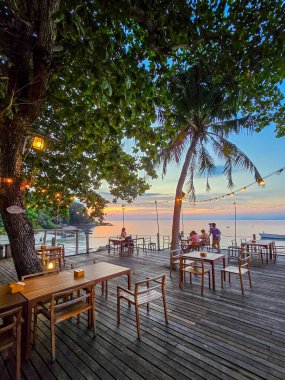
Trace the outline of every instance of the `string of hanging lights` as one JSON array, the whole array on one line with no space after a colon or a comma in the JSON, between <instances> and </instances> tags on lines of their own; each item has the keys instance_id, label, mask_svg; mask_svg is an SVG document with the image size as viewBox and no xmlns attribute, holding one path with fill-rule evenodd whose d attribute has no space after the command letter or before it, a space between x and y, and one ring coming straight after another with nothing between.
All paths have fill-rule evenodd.
<instances>
[{"instance_id":1,"label":"string of hanging lights","mask_svg":"<svg viewBox=\"0 0 285 380\"><path fill-rule=\"evenodd\" d=\"M223 194L217 197L210 198L202 200L191 200L189 203L194 206L198 204L200 204L211 203L215 201L219 201L221 199L225 199L228 197L234 197L237 193L244 192L250 187L257 184L261 186L265 186L265 179L266 179L274 175L279 175L284 171L285 167L283 167L263 177L261 180L252 182L232 192Z\"/></svg>"}]
</instances>

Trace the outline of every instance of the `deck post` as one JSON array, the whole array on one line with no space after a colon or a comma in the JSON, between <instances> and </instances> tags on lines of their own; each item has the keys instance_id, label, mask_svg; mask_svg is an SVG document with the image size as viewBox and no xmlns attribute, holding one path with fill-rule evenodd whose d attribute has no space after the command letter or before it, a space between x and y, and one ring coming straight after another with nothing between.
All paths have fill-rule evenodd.
<instances>
[{"instance_id":1,"label":"deck post","mask_svg":"<svg viewBox=\"0 0 285 380\"><path fill-rule=\"evenodd\" d=\"M44 231L43 244L46 245L46 242L47 232L45 229Z\"/></svg>"},{"instance_id":2,"label":"deck post","mask_svg":"<svg viewBox=\"0 0 285 380\"><path fill-rule=\"evenodd\" d=\"M160 235L158 231L157 236L157 250L160 251Z\"/></svg>"},{"instance_id":3,"label":"deck post","mask_svg":"<svg viewBox=\"0 0 285 380\"><path fill-rule=\"evenodd\" d=\"M86 253L88 254L90 253L89 238L89 232L87 231L85 232L86 240Z\"/></svg>"},{"instance_id":4,"label":"deck post","mask_svg":"<svg viewBox=\"0 0 285 380\"><path fill-rule=\"evenodd\" d=\"M76 256L79 252L79 231L77 228L75 231L76 243L75 252Z\"/></svg>"}]
</instances>

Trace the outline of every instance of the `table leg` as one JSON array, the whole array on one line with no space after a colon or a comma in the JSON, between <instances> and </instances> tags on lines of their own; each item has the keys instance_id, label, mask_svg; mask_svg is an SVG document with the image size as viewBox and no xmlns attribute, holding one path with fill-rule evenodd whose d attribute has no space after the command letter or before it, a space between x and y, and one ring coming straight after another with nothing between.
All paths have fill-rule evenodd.
<instances>
[{"instance_id":1,"label":"table leg","mask_svg":"<svg viewBox=\"0 0 285 380\"><path fill-rule=\"evenodd\" d=\"M26 355L27 339L28 321L28 309L27 302L24 302L26 303L22 305L22 317L24 321L24 322L21 328L21 352L22 362L26 361Z\"/></svg>"},{"instance_id":2,"label":"table leg","mask_svg":"<svg viewBox=\"0 0 285 380\"><path fill-rule=\"evenodd\" d=\"M127 273L128 279L128 290L131 290L132 286L132 272L131 270ZM131 302L129 300L128 304L130 308L131 305Z\"/></svg>"},{"instance_id":3,"label":"table leg","mask_svg":"<svg viewBox=\"0 0 285 380\"><path fill-rule=\"evenodd\" d=\"M214 261L211 262L212 266L212 282L213 290L215 290L215 268Z\"/></svg>"},{"instance_id":4,"label":"table leg","mask_svg":"<svg viewBox=\"0 0 285 380\"><path fill-rule=\"evenodd\" d=\"M226 261L224 256L223 258L223 269L227 268L226 267ZM224 270L224 281L226 281L226 273Z\"/></svg>"},{"instance_id":5,"label":"table leg","mask_svg":"<svg viewBox=\"0 0 285 380\"><path fill-rule=\"evenodd\" d=\"M110 239L109 239L108 252L109 256L110 254Z\"/></svg>"},{"instance_id":6,"label":"table leg","mask_svg":"<svg viewBox=\"0 0 285 380\"><path fill-rule=\"evenodd\" d=\"M28 301L27 310L27 320L26 325L25 348L26 358L27 360L30 358L31 352L31 331L32 317L33 305L32 303Z\"/></svg>"}]
</instances>

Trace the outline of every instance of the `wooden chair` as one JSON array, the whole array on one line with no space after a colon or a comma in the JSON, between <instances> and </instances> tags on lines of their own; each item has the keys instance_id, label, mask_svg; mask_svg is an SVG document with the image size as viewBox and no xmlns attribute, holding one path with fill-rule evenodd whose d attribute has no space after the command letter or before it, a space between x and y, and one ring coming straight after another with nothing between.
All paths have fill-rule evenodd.
<instances>
[{"instance_id":1,"label":"wooden chair","mask_svg":"<svg viewBox=\"0 0 285 380\"><path fill-rule=\"evenodd\" d=\"M228 263L229 263L231 259L238 260L240 256L241 256L244 251L244 248L241 248L237 246L231 245L233 246L228 246L228 250L227 254L228 258Z\"/></svg>"},{"instance_id":2,"label":"wooden chair","mask_svg":"<svg viewBox=\"0 0 285 380\"><path fill-rule=\"evenodd\" d=\"M80 323L80 314L88 310L88 323L90 328L92 326L95 338L96 332L94 298L94 285L87 286L85 284L84 287L80 286L68 291L53 294L50 303L40 303L41 308L39 313L36 306L34 316L35 316L34 325L34 341L37 328L37 317L40 312L50 321L51 333L51 339L52 361L54 362L56 357L55 354L55 325L74 316L77 316L77 322Z\"/></svg>"},{"instance_id":3,"label":"wooden chair","mask_svg":"<svg viewBox=\"0 0 285 380\"><path fill-rule=\"evenodd\" d=\"M132 238L130 237L126 237L124 245L123 244L122 254L125 253L129 256L133 255L134 251L134 242Z\"/></svg>"},{"instance_id":4,"label":"wooden chair","mask_svg":"<svg viewBox=\"0 0 285 380\"><path fill-rule=\"evenodd\" d=\"M118 325L120 322L120 304L121 298L135 305L136 319L138 340L141 337L140 332L139 307L146 304L148 313L150 309L149 303L155 300L162 297L164 309L164 314L166 323L168 323L166 302L165 293L165 275L161 275L153 278L148 278L143 281L136 282L134 291L129 290L118 286L117 289L117 315Z\"/></svg>"},{"instance_id":5,"label":"wooden chair","mask_svg":"<svg viewBox=\"0 0 285 380\"><path fill-rule=\"evenodd\" d=\"M252 285L250 273L250 261L251 257L248 255L245 257L240 257L238 267L232 266L227 267L222 269L221 272L221 285L223 289L224 276L227 272L229 274L228 279L229 277L229 284L230 282L231 274L234 274L239 275L242 294L244 296L244 292L242 276L245 274L249 274L248 275L250 286L252 289Z\"/></svg>"},{"instance_id":6,"label":"wooden chair","mask_svg":"<svg viewBox=\"0 0 285 380\"><path fill-rule=\"evenodd\" d=\"M59 246L58 247L42 248L40 249L42 250L36 250L37 255L40 257L41 261L43 267L47 267L48 263L53 263L56 268L57 265L60 269L63 267L65 260L64 246Z\"/></svg>"},{"instance_id":7,"label":"wooden chair","mask_svg":"<svg viewBox=\"0 0 285 380\"><path fill-rule=\"evenodd\" d=\"M21 280L23 281L27 279L38 277L51 275L56 274L58 274L60 270L58 269L60 268L56 268L49 270L35 273L22 276L21 275Z\"/></svg>"},{"instance_id":8,"label":"wooden chair","mask_svg":"<svg viewBox=\"0 0 285 380\"><path fill-rule=\"evenodd\" d=\"M171 243L170 241L170 237L168 236L163 236L163 251L166 247L166 249L170 248Z\"/></svg>"},{"instance_id":9,"label":"wooden chair","mask_svg":"<svg viewBox=\"0 0 285 380\"><path fill-rule=\"evenodd\" d=\"M71 269L79 268L82 265L87 265L91 264L91 265L96 263L95 259L92 259L90 263L90 261L88 262L85 261L81 264L76 263L76 264L71 263ZM105 293L105 297L109 296L108 295L108 281L105 281L101 283L102 295Z\"/></svg>"},{"instance_id":10,"label":"wooden chair","mask_svg":"<svg viewBox=\"0 0 285 380\"><path fill-rule=\"evenodd\" d=\"M180 258L180 268L179 283L179 287L182 288L182 282L186 280L185 277L186 273L189 273L190 281L191 285L192 283L192 274L201 276L201 294L203 297L204 289L204 277L208 272L208 276L209 288L211 288L211 278L210 269L206 268L205 268L203 260L201 259L186 258L182 256Z\"/></svg>"},{"instance_id":11,"label":"wooden chair","mask_svg":"<svg viewBox=\"0 0 285 380\"><path fill-rule=\"evenodd\" d=\"M170 252L170 279L172 276L172 270L174 269L175 265L179 265L180 263L180 258L183 254L183 253L179 247L178 249L172 250Z\"/></svg>"},{"instance_id":12,"label":"wooden chair","mask_svg":"<svg viewBox=\"0 0 285 380\"><path fill-rule=\"evenodd\" d=\"M15 379L20 380L21 376L20 372L21 364L21 328L22 306L17 308L13 309L0 314L0 319L2 323L0 326L0 352L6 352L10 353L13 348L15 348L16 366L16 374Z\"/></svg>"},{"instance_id":13,"label":"wooden chair","mask_svg":"<svg viewBox=\"0 0 285 380\"><path fill-rule=\"evenodd\" d=\"M181 250L183 253L187 253L190 252L191 248L191 245L187 239L181 239L180 245L181 249Z\"/></svg>"}]
</instances>

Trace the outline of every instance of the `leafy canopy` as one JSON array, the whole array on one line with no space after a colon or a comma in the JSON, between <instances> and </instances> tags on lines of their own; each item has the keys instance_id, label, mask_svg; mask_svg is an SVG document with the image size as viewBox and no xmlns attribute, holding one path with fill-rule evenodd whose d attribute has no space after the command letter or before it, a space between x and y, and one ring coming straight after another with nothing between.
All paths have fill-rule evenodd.
<instances>
[{"instance_id":1,"label":"leafy canopy","mask_svg":"<svg viewBox=\"0 0 285 380\"><path fill-rule=\"evenodd\" d=\"M53 37L51 47L46 57L48 67L47 90L43 99L39 99L43 107L29 128L30 132L46 136L46 150L42 152L31 151L25 156L22 182L31 181L32 190L37 192L37 201L57 207L57 192L64 207L70 204L75 196L86 201L87 207L93 207L93 216L102 217L106 201L100 194L101 181L106 181L115 199L120 198L130 201L138 195L144 193L148 186L140 174L143 170L151 177L155 177L154 164L157 158L157 149L167 144L171 129L157 130L152 126L159 111L171 119L171 100L168 93L167 81L177 70L191 68L201 60L211 73L213 85L226 84L227 88L236 89L236 101L241 106L245 119L250 115L255 118L255 128L260 129L275 121L278 134L282 135L281 107L282 97L278 87L284 71L284 10L281 2L269 1L248 1L242 2L202 0L196 1L178 0L126 1L60 0L57 12L52 18ZM36 45L40 20L40 3L12 0L1 1L0 10L0 76L1 118L12 119L21 111L29 112L30 102L28 91L34 67L33 50ZM123 144L126 139L134 139L134 149L132 154L125 153ZM11 66L21 70L21 82L11 79ZM8 36L12 29L13 41ZM20 54L12 53L16 48Z\"/></svg>"}]
</instances>

